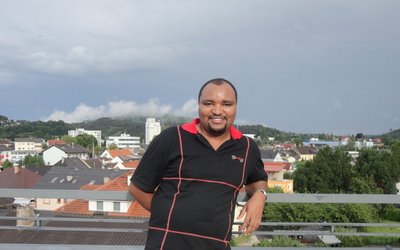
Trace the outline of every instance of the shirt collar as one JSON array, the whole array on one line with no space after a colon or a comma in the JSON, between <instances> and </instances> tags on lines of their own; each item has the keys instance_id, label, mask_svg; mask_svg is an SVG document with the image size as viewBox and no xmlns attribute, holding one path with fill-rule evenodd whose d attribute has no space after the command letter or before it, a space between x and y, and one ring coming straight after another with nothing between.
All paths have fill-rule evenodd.
<instances>
[{"instance_id":1,"label":"shirt collar","mask_svg":"<svg viewBox=\"0 0 400 250\"><path fill-rule=\"evenodd\" d=\"M199 118L195 118L192 122L183 124L182 127L184 130L188 132L193 134L197 134L198 132L196 125L200 122L200 120ZM236 140L241 138L243 136L241 132L233 127L232 125L229 129L231 137Z\"/></svg>"}]
</instances>

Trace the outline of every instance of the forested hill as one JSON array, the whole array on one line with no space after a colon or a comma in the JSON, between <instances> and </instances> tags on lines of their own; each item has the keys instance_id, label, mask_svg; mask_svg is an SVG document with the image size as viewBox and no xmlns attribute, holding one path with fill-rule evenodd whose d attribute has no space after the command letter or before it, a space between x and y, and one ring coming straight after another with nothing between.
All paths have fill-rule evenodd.
<instances>
[{"instance_id":1,"label":"forested hill","mask_svg":"<svg viewBox=\"0 0 400 250\"><path fill-rule=\"evenodd\" d=\"M146 117L139 116L126 118L100 118L96 120L77 123L66 123L62 121L20 121L10 120L5 116L0 115L0 138L7 138L13 140L16 138L33 137L47 139L52 139L67 135L68 131L78 128L82 128L92 130L101 130L103 138L109 136L119 135L123 133L127 133L133 136L140 136L143 140L145 133L145 127ZM267 138L272 137L281 142L289 141L300 143L312 137L324 139L324 134L302 134L290 132L285 132L277 129L266 127L262 125L238 125L238 129L246 134L254 134L261 137L263 140L267 140ZM156 117L161 123L162 129L172 126L180 125L186 122L190 122L192 118L172 116L173 115L167 115L162 117ZM387 145L391 143L390 142L400 138L400 128L376 137L383 137Z\"/></svg>"},{"instance_id":2,"label":"forested hill","mask_svg":"<svg viewBox=\"0 0 400 250\"><path fill-rule=\"evenodd\" d=\"M8 120L6 116L1 116L0 123L0 138L6 138L14 140L16 138L32 137L43 138L47 140L57 138L67 134L69 130L80 128L91 130L101 130L103 138L104 137L115 135L119 135L123 133L127 133L134 136L139 136L143 139L144 138L146 117L139 117L141 116L126 118L108 118L106 117L95 120L78 123L66 123L62 121L49 121L45 122L41 121L18 121ZM288 133L275 129L265 127L261 125L242 125L238 127L243 133L260 135L263 137L273 137L286 138L293 137L295 133ZM169 115L161 117L157 117L161 123L162 129L172 126L180 125L186 122L190 122L192 118L172 116Z\"/></svg>"},{"instance_id":3,"label":"forested hill","mask_svg":"<svg viewBox=\"0 0 400 250\"><path fill-rule=\"evenodd\" d=\"M400 129L396 129L398 130L391 130L390 132L386 133L381 136L384 140L386 144L391 144L391 142L396 141L394 140L400 139Z\"/></svg>"}]
</instances>

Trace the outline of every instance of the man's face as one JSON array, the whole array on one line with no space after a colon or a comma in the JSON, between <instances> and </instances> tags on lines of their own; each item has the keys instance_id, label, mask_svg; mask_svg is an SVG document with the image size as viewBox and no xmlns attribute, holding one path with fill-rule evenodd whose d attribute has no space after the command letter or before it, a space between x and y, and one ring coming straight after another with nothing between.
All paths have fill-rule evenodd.
<instances>
[{"instance_id":1,"label":"man's face","mask_svg":"<svg viewBox=\"0 0 400 250\"><path fill-rule=\"evenodd\" d=\"M228 84L218 85L211 83L204 87L199 100L199 113L200 123L201 129L208 133L208 135L213 136L220 136L229 133L229 128L233 123L235 119L237 106L237 101L235 97L235 93L232 87Z\"/></svg>"}]
</instances>

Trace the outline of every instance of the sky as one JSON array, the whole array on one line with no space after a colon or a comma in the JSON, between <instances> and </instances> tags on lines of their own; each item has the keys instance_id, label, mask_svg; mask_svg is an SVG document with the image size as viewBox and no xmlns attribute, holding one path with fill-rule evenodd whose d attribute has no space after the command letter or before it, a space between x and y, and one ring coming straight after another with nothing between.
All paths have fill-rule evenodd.
<instances>
[{"instance_id":1,"label":"sky","mask_svg":"<svg viewBox=\"0 0 400 250\"><path fill-rule=\"evenodd\" d=\"M197 95L202 84L213 78L221 77L230 80L238 89L238 103L237 124L259 124L288 132L307 133L331 133L339 135L368 134L382 134L400 128L400 14L400 1L396 0L217 0L31 0L1 0L0 17L0 114L16 120L63 120L67 122L76 122L104 117L115 117L135 115L158 116L166 114L193 117L197 116Z\"/></svg>"}]
</instances>

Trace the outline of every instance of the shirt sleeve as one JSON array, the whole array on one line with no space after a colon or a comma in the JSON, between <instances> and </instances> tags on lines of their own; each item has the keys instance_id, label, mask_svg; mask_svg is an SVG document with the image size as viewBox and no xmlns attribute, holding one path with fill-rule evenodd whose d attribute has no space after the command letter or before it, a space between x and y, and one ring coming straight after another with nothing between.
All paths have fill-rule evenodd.
<instances>
[{"instance_id":1,"label":"shirt sleeve","mask_svg":"<svg viewBox=\"0 0 400 250\"><path fill-rule=\"evenodd\" d=\"M154 192L161 180L164 175L167 163L168 155L168 150L169 146L166 131L164 130L158 136L153 139L145 153L142 158L132 177L131 176L131 181L134 185L140 189L145 192ZM172 130L166 129L170 131Z\"/></svg>"},{"instance_id":2,"label":"shirt sleeve","mask_svg":"<svg viewBox=\"0 0 400 250\"><path fill-rule=\"evenodd\" d=\"M261 158L261 154L259 149L255 142L254 141L250 139L250 144L251 142L250 149L250 159L249 164L251 164L251 166L249 166L250 171L247 177L246 182L245 184L249 184L254 182L263 180L267 181L268 180L268 176L264 168L264 164Z\"/></svg>"}]
</instances>

